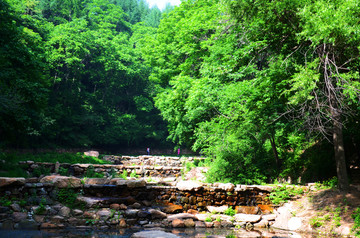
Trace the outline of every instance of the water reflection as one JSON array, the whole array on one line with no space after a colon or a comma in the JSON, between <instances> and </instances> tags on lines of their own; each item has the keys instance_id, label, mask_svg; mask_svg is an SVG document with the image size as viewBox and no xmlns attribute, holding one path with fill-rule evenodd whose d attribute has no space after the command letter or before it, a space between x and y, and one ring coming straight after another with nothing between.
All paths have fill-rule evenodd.
<instances>
[{"instance_id":1,"label":"water reflection","mask_svg":"<svg viewBox=\"0 0 360 238\"><path fill-rule=\"evenodd\" d=\"M298 234L293 232L265 230L256 230L248 231L241 229L208 229L204 228L198 229L164 229L158 228L155 230L161 230L175 234L180 237L205 238L269 238L307 238L316 237L309 234ZM76 238L80 237L91 238L129 238L133 233L144 230L142 229L130 229L108 230L43 230L39 231L33 230L7 230L9 231L0 230L0 238L60 238L65 237Z\"/></svg>"}]
</instances>

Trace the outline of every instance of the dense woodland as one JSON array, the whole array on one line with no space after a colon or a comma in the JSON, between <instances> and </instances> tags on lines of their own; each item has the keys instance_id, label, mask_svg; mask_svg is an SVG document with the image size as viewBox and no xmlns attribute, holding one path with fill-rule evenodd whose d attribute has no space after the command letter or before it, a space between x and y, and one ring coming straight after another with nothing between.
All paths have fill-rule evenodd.
<instances>
[{"instance_id":1,"label":"dense woodland","mask_svg":"<svg viewBox=\"0 0 360 238\"><path fill-rule=\"evenodd\" d=\"M150 8L144 0L0 0L0 148L50 147L99 147L178 146L190 148L213 159L208 176L209 182L220 181L240 183L255 183L270 182L277 178L310 181L326 179L337 174L340 188L347 189L349 168L359 162L360 150L360 126L358 120L360 112L360 57L360 2L351 0L287 0L283 1L221 0L184 0L179 7L168 7L162 12L156 8Z\"/></svg>"}]
</instances>

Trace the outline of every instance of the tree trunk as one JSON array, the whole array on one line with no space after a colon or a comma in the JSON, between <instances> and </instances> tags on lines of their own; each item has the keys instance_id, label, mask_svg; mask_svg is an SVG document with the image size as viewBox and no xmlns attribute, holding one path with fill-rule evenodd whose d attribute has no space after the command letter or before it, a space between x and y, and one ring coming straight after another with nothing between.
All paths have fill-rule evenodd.
<instances>
[{"instance_id":1,"label":"tree trunk","mask_svg":"<svg viewBox=\"0 0 360 238\"><path fill-rule=\"evenodd\" d=\"M347 175L346 162L345 156L344 145L342 129L341 116L337 110L333 108L332 112L333 122L333 140L335 156L336 165L338 181L338 187L340 190L347 191L349 188L349 184Z\"/></svg>"},{"instance_id":2,"label":"tree trunk","mask_svg":"<svg viewBox=\"0 0 360 238\"><path fill-rule=\"evenodd\" d=\"M279 157L276 146L274 137L271 135L269 135L269 138L271 143L272 149L274 156L275 160L276 160L277 169L279 172L280 168L280 162Z\"/></svg>"}]
</instances>

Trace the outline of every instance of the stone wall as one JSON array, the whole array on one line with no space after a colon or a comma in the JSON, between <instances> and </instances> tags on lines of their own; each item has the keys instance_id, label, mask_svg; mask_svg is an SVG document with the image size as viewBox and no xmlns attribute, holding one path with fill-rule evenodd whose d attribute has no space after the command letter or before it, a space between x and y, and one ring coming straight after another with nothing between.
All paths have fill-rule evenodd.
<instances>
[{"instance_id":1,"label":"stone wall","mask_svg":"<svg viewBox=\"0 0 360 238\"><path fill-rule=\"evenodd\" d=\"M55 163L42 162L24 161L19 164L25 169L30 176L34 176L36 174L36 170L43 169L41 170L46 170L50 173L58 173L62 169L66 169L66 175L80 177L84 177L89 169L96 173L100 173L104 176L107 177L114 176L112 177L120 176L126 170L128 175L134 172L137 176L144 177L180 177L182 168L178 166L174 167L155 165L157 166L147 165L129 165L131 163L125 163L128 165L105 164L70 164L64 163L56 165Z\"/></svg>"},{"instance_id":2,"label":"stone wall","mask_svg":"<svg viewBox=\"0 0 360 238\"><path fill-rule=\"evenodd\" d=\"M180 218L170 214L181 213L181 217L197 222L201 222L200 226L205 226L206 214L199 214L200 211L220 211L224 212L224 208L233 207L240 211L242 206L249 206L259 208L252 214L257 216L252 223L256 223L266 216L267 211L263 210L264 206L270 207L267 197L272 188L268 186L255 186L224 184L201 184L190 181L182 181L173 186L159 186L152 184L148 184L142 179L138 180L111 179L104 178L100 179L91 178L85 179L55 175L40 178L0 178L0 196L10 203L0 208L0 228L8 229L19 228L55 228L74 227L78 228L85 227L129 227L134 225L149 226L177 226L172 222ZM59 204L59 196L64 195L64 191L76 194L77 198L72 204ZM236 225L236 222L240 222L246 218L239 215L232 218L221 215L223 220L230 220L224 226ZM213 216L213 212L207 216Z\"/></svg>"}]
</instances>

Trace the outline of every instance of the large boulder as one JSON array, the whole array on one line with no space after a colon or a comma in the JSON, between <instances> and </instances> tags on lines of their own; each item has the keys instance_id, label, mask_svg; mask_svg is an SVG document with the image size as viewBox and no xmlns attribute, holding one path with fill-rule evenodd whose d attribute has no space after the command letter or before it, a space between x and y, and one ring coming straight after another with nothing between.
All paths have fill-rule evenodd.
<instances>
[{"instance_id":1,"label":"large boulder","mask_svg":"<svg viewBox=\"0 0 360 238\"><path fill-rule=\"evenodd\" d=\"M288 223L292 216L290 209L286 205L282 207L281 207L277 210L278 214L275 220L275 222L272 226L272 227L281 229L288 230Z\"/></svg>"}]
</instances>

